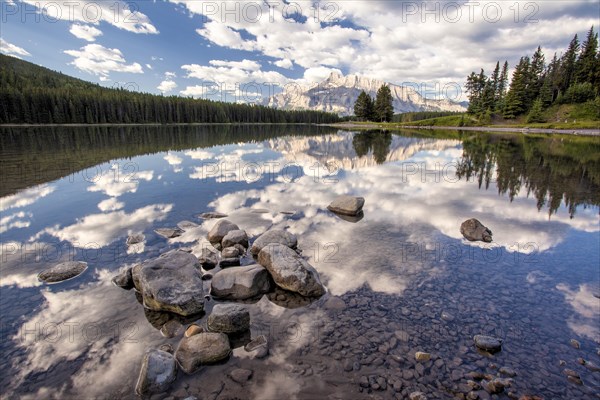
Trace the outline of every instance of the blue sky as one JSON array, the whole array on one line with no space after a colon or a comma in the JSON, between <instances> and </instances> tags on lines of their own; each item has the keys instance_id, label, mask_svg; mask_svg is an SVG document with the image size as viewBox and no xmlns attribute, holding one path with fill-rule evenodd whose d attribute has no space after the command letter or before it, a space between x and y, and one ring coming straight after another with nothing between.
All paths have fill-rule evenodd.
<instances>
[{"instance_id":1,"label":"blue sky","mask_svg":"<svg viewBox=\"0 0 600 400\"><path fill-rule=\"evenodd\" d=\"M357 74L398 84L409 83L430 97L442 97L444 86L455 82L462 85L467 74L481 67L491 71L497 60L508 60L513 67L520 56L532 53L540 43L548 58L564 49L574 34L584 35L591 25L599 26L599 5L596 0L539 2L523 1L480 1L476 2L416 1L257 1L146 0L126 3L116 0L97 1L87 0L0 0L0 51L64 73L107 86L119 86L141 91L199 97L221 98L228 101L242 101L269 94L291 84L307 85L321 81L334 71L344 74Z\"/></svg>"}]
</instances>

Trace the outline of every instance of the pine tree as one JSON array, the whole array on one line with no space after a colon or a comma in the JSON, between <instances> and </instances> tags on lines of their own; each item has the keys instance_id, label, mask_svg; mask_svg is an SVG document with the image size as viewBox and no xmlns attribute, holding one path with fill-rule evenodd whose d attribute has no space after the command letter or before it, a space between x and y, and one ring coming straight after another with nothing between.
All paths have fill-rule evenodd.
<instances>
[{"instance_id":1,"label":"pine tree","mask_svg":"<svg viewBox=\"0 0 600 400\"><path fill-rule=\"evenodd\" d=\"M509 62L505 61L498 81L496 95L496 111L501 111L504 109L505 99L507 93L508 85L508 63Z\"/></svg>"},{"instance_id":2,"label":"pine tree","mask_svg":"<svg viewBox=\"0 0 600 400\"><path fill-rule=\"evenodd\" d=\"M527 103L530 68L530 62L529 57L522 57L513 74L513 76L509 91L506 98L506 103L504 111L504 117L510 119L522 114L527 110Z\"/></svg>"},{"instance_id":3,"label":"pine tree","mask_svg":"<svg viewBox=\"0 0 600 400\"><path fill-rule=\"evenodd\" d=\"M377 94L374 105L374 109L377 120L381 122L387 122L391 121L394 113L393 100L390 88L386 85L382 85L378 91Z\"/></svg>"},{"instance_id":4,"label":"pine tree","mask_svg":"<svg viewBox=\"0 0 600 400\"><path fill-rule=\"evenodd\" d=\"M560 73L561 79L559 87L559 90L564 94L569 87L574 82L576 75L577 60L580 47L578 37L576 34L570 43L568 48L566 52L561 59L561 69Z\"/></svg>"},{"instance_id":5,"label":"pine tree","mask_svg":"<svg viewBox=\"0 0 600 400\"><path fill-rule=\"evenodd\" d=\"M529 73L529 81L527 100L529 102L539 97L540 91L543 84L544 75L545 69L545 57L542 51L539 45L532 58Z\"/></svg>"},{"instance_id":6,"label":"pine tree","mask_svg":"<svg viewBox=\"0 0 600 400\"><path fill-rule=\"evenodd\" d=\"M589 31L585 41L581 47L581 53L577 62L576 71L577 69L576 81L579 83L583 83L588 82L594 84L594 79L598 71L596 71L600 66L598 62L598 34L594 32L594 27L592 26Z\"/></svg>"},{"instance_id":7,"label":"pine tree","mask_svg":"<svg viewBox=\"0 0 600 400\"><path fill-rule=\"evenodd\" d=\"M543 117L543 109L542 100L540 99L536 99L538 100L534 101L533 105L527 117L526 123L534 123L545 122L545 119Z\"/></svg>"},{"instance_id":8,"label":"pine tree","mask_svg":"<svg viewBox=\"0 0 600 400\"><path fill-rule=\"evenodd\" d=\"M372 116L372 109L373 109L371 97L363 90L358 97L355 103L354 107L354 111L355 115L359 120L366 121L370 120Z\"/></svg>"},{"instance_id":9,"label":"pine tree","mask_svg":"<svg viewBox=\"0 0 600 400\"><path fill-rule=\"evenodd\" d=\"M483 98L487 77L486 77L483 69L481 69L480 73L476 75L474 71L467 77L466 90L469 95L469 102L468 113L478 115L485 111L484 104L484 98Z\"/></svg>"}]
</instances>

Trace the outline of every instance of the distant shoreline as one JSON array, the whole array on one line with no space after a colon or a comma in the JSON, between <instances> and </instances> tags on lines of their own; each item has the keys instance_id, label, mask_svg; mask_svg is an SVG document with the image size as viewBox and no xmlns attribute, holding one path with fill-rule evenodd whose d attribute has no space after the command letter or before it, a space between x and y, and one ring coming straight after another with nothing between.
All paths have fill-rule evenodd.
<instances>
[{"instance_id":1,"label":"distant shoreline","mask_svg":"<svg viewBox=\"0 0 600 400\"><path fill-rule=\"evenodd\" d=\"M460 130L469 131L492 132L520 133L523 134L559 134L570 135L593 136L600 136L600 129L557 129L535 128L517 128L495 127L466 127L444 126L414 126L394 125L392 124L383 126L377 123L367 124L345 123L337 124L325 124L325 126L335 127L345 129L384 129L397 130L406 129L429 130Z\"/></svg>"}]
</instances>

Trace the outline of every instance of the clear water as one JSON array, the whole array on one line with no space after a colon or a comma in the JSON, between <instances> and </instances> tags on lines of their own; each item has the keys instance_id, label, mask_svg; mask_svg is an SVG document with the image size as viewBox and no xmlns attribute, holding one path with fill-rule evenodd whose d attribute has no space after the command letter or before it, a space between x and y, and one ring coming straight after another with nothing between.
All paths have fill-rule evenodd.
<instances>
[{"instance_id":1,"label":"clear water","mask_svg":"<svg viewBox=\"0 0 600 400\"><path fill-rule=\"evenodd\" d=\"M472 370L497 376L502 366L516 371L511 387L493 399L535 395L548 399L600 398L600 374L577 361L600 365L600 140L591 138L480 134L459 132L349 132L317 127L245 126L241 127L137 127L0 129L1 178L0 369L0 396L10 398L135 398L134 389L144 351L168 342L175 346L180 338L166 339L159 330L171 316L145 311L133 292L114 287L110 280L120 269L178 247L191 247L197 252L215 221L198 219L199 212L220 211L254 237L271 227L285 227L298 236L300 249L319 273L329 292L323 298L309 301L277 290L249 304L252 336L269 334L271 351L268 359L250 360L240 347L226 363L208 367L190 377L180 372L169 392L152 398L289 399L405 398L417 390L432 398L460 398L470 391L466 374ZM37 281L39 271L67 259L87 261L89 267L81 276L49 286ZM365 197L364 219L348 222L328 212L325 207L341 193ZM459 232L461 221L475 216L493 231L494 242L488 246L464 241ZM479 353L471 341L475 334L490 334L504 339L503 351L494 355ZM153 233L155 228L172 227L185 219L200 225L169 241ZM252 369L253 377L242 386L227 376L235 368ZM144 244L127 248L125 239L131 233L145 233ZM431 352L432 360L423 364L415 361L415 351ZM576 370L583 385L568 380L563 369ZM363 384L383 377L384 386ZM569 343L573 338L581 344L578 350Z\"/></svg>"}]
</instances>

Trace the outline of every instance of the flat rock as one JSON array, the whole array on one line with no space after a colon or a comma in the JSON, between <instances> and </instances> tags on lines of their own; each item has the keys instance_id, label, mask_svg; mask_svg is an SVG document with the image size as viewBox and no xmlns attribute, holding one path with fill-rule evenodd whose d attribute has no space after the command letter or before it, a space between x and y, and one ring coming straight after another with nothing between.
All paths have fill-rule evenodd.
<instances>
[{"instance_id":1,"label":"flat rock","mask_svg":"<svg viewBox=\"0 0 600 400\"><path fill-rule=\"evenodd\" d=\"M475 241L492 242L492 234L491 230L484 226L478 219L472 218L462 223L460 229L461 234L469 241Z\"/></svg>"},{"instance_id":2,"label":"flat rock","mask_svg":"<svg viewBox=\"0 0 600 400\"><path fill-rule=\"evenodd\" d=\"M504 340L493 337L484 335L475 335L473 339L475 344L479 349L493 353L500 351L503 341Z\"/></svg>"},{"instance_id":3,"label":"flat rock","mask_svg":"<svg viewBox=\"0 0 600 400\"><path fill-rule=\"evenodd\" d=\"M244 350L249 353L251 353L252 357L260 359L265 357L269 354L269 349L267 337L264 335L260 335L248 343L244 346Z\"/></svg>"},{"instance_id":4,"label":"flat rock","mask_svg":"<svg viewBox=\"0 0 600 400\"><path fill-rule=\"evenodd\" d=\"M270 244L281 244L286 246L292 249L296 249L298 242L297 237L293 234L284 230L273 229L264 233L257 238L254 242L252 246L250 251L253 256L257 256L262 249L266 246Z\"/></svg>"},{"instance_id":5,"label":"flat rock","mask_svg":"<svg viewBox=\"0 0 600 400\"><path fill-rule=\"evenodd\" d=\"M199 265L198 259L192 254L176 250L172 250L154 259L148 260L141 264L136 265L133 269L132 274L135 287L141 292L144 306L150 310L171 312L185 316L196 314L203 311L204 300L202 275L198 269Z\"/></svg>"},{"instance_id":6,"label":"flat rock","mask_svg":"<svg viewBox=\"0 0 600 400\"><path fill-rule=\"evenodd\" d=\"M158 393L165 392L176 378L177 374L177 366L173 355L167 352L160 350L153 349L146 352L143 359L141 368L135 390L138 395L143 395L153 393Z\"/></svg>"},{"instance_id":7,"label":"flat rock","mask_svg":"<svg viewBox=\"0 0 600 400\"><path fill-rule=\"evenodd\" d=\"M250 321L250 317L248 309L246 307L236 304L218 304L214 306L212 311L207 320L208 329L213 332L234 333L247 331L249 329Z\"/></svg>"},{"instance_id":8,"label":"flat rock","mask_svg":"<svg viewBox=\"0 0 600 400\"><path fill-rule=\"evenodd\" d=\"M186 231L192 229L197 228L199 225L191 221L184 220L184 221L179 222L177 225L177 227L184 231Z\"/></svg>"},{"instance_id":9,"label":"flat rock","mask_svg":"<svg viewBox=\"0 0 600 400\"><path fill-rule=\"evenodd\" d=\"M200 326L195 324L191 324L186 330L184 334L185 338L190 337L200 333L204 332L204 329Z\"/></svg>"},{"instance_id":10,"label":"flat rock","mask_svg":"<svg viewBox=\"0 0 600 400\"><path fill-rule=\"evenodd\" d=\"M219 251L214 247L210 245L204 245L201 250L199 258L199 262L205 270L209 270L215 268L219 263L220 256L219 255Z\"/></svg>"},{"instance_id":11,"label":"flat rock","mask_svg":"<svg viewBox=\"0 0 600 400\"><path fill-rule=\"evenodd\" d=\"M415 354L415 357L416 361L422 362L426 362L430 360L431 358L431 357L430 353L423 352L419 351L418 350Z\"/></svg>"},{"instance_id":12,"label":"flat rock","mask_svg":"<svg viewBox=\"0 0 600 400\"><path fill-rule=\"evenodd\" d=\"M253 374L252 370L240 368L236 368L229 373L230 378L234 381L238 383L242 384L246 382L251 378Z\"/></svg>"},{"instance_id":13,"label":"flat rock","mask_svg":"<svg viewBox=\"0 0 600 400\"><path fill-rule=\"evenodd\" d=\"M167 239L181 236L184 232L182 229L178 228L159 228L154 230L158 235L162 236Z\"/></svg>"},{"instance_id":14,"label":"flat rock","mask_svg":"<svg viewBox=\"0 0 600 400\"><path fill-rule=\"evenodd\" d=\"M87 268L87 263L78 261L68 261L66 262L60 263L39 273L37 278L41 281L48 283L54 283L63 281L77 276L84 272Z\"/></svg>"},{"instance_id":15,"label":"flat rock","mask_svg":"<svg viewBox=\"0 0 600 400\"><path fill-rule=\"evenodd\" d=\"M271 288L271 280L268 271L260 265L256 264L248 266L227 268L220 271L214 275L211 284L211 294L216 298L235 300L241 300L253 297L268 292Z\"/></svg>"},{"instance_id":16,"label":"flat rock","mask_svg":"<svg viewBox=\"0 0 600 400\"><path fill-rule=\"evenodd\" d=\"M183 338L180 342L178 347L175 353L175 357L181 368L185 373L192 374L204 365L212 364L228 358L231 353L231 349L227 335L223 333L207 332L202 332L187 338Z\"/></svg>"},{"instance_id":17,"label":"flat rock","mask_svg":"<svg viewBox=\"0 0 600 400\"><path fill-rule=\"evenodd\" d=\"M333 201L332 201L328 207L328 210L337 214L355 216L361 211L364 205L365 201L364 197L357 197L344 195L338 197Z\"/></svg>"},{"instance_id":18,"label":"flat rock","mask_svg":"<svg viewBox=\"0 0 600 400\"><path fill-rule=\"evenodd\" d=\"M223 213L217 212L206 212L198 215L199 218L206 219L219 219L228 217L228 215Z\"/></svg>"},{"instance_id":19,"label":"flat rock","mask_svg":"<svg viewBox=\"0 0 600 400\"><path fill-rule=\"evenodd\" d=\"M209 242L214 243L220 243L223 239L230 231L239 230L239 227L235 224L225 219L221 219L215 224L209 232L207 237L208 237Z\"/></svg>"},{"instance_id":20,"label":"flat rock","mask_svg":"<svg viewBox=\"0 0 600 400\"><path fill-rule=\"evenodd\" d=\"M227 233L223 238L221 243L224 249L225 248L237 245L238 244L244 247L244 248L248 248L248 237L245 231L237 229L239 230L232 230Z\"/></svg>"},{"instance_id":21,"label":"flat rock","mask_svg":"<svg viewBox=\"0 0 600 400\"><path fill-rule=\"evenodd\" d=\"M128 238L126 240L126 245L130 246L131 245L137 244L143 242L145 239L145 235L141 234L135 234L128 236Z\"/></svg>"},{"instance_id":22,"label":"flat rock","mask_svg":"<svg viewBox=\"0 0 600 400\"><path fill-rule=\"evenodd\" d=\"M131 290L134 286L132 274L132 267L129 267L117 275L112 278L112 282L117 286L126 290Z\"/></svg>"},{"instance_id":23,"label":"flat rock","mask_svg":"<svg viewBox=\"0 0 600 400\"><path fill-rule=\"evenodd\" d=\"M298 293L303 296L310 297L317 297L325 294L325 289L321 282L317 271L305 260L289 247L281 244L270 244L262 249L258 256L258 262L268 270L276 284L280 287L286 290Z\"/></svg>"}]
</instances>

